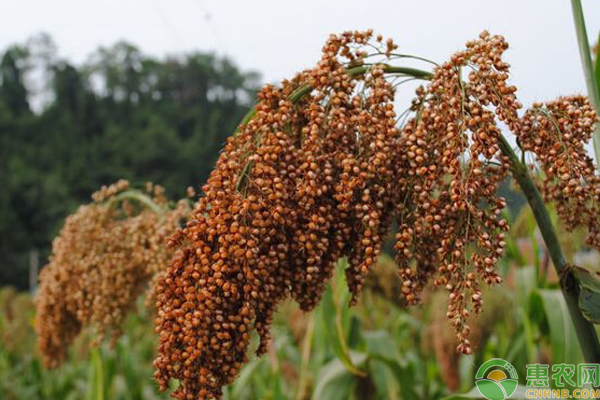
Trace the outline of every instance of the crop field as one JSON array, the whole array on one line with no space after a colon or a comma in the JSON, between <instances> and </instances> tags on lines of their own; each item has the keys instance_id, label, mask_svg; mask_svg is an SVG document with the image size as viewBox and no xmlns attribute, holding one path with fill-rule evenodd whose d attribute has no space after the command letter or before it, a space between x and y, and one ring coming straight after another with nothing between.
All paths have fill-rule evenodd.
<instances>
[{"instance_id":1,"label":"crop field","mask_svg":"<svg viewBox=\"0 0 600 400\"><path fill-rule=\"evenodd\" d=\"M538 99L539 81L519 79L519 61L512 64L510 38L484 29L434 59L421 44L418 52L405 50L402 43L373 29L347 30L323 36L311 60L270 84L253 70L244 70L221 52L151 55L124 41L101 47L79 65L59 56L52 38L44 33L5 48L0 63L0 400L148 400L173 398L181 400L318 400L600 398L600 254L600 60L597 41L590 40L582 2L571 0L573 48L581 54L573 87L550 98ZM153 5L172 32L176 30L156 0ZM296 56L292 45L276 51ZM207 10L204 23L216 29Z\"/></svg>"}]
</instances>

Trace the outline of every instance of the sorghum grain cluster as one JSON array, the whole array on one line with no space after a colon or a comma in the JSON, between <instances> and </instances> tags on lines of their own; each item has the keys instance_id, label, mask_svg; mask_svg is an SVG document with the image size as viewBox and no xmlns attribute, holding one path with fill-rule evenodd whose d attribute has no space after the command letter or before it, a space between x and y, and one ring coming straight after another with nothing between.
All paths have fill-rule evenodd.
<instances>
[{"instance_id":1,"label":"sorghum grain cluster","mask_svg":"<svg viewBox=\"0 0 600 400\"><path fill-rule=\"evenodd\" d=\"M544 175L542 189L545 199L555 205L559 216L569 230L579 227L585 227L589 233L587 241L589 245L600 248L600 225L597 220L600 213L600 178L596 175L594 162L587 154L585 147L591 140L598 119L594 108L586 97L581 96L561 97L545 104L536 103L523 116L523 126L518 137L523 150L533 152Z\"/></svg>"},{"instance_id":2,"label":"sorghum grain cluster","mask_svg":"<svg viewBox=\"0 0 600 400\"><path fill-rule=\"evenodd\" d=\"M260 337L257 355L265 352L272 316L279 302L289 297L295 299L303 310L310 310L317 304L339 258L347 255L351 263L346 273L354 302L366 275L379 253L394 210L398 136L393 106L394 90L384 77L382 66L373 65L366 74L353 77L345 73L348 65L360 65L366 54L356 49L371 41L385 54L396 48L391 41L372 40L372 32L354 32L330 37L323 49L323 56L315 68L303 72L280 88L266 86L260 93L255 116L229 139L188 225L172 238L172 245L179 249L177 258L159 285L157 330L160 334L159 355L155 361L157 382L165 390L171 378L179 379L182 383L173 396L182 399L207 399L221 396L223 386L231 382L246 361L251 332L256 331ZM313 89L296 104L290 100L306 84Z\"/></svg>"},{"instance_id":3,"label":"sorghum grain cluster","mask_svg":"<svg viewBox=\"0 0 600 400\"><path fill-rule=\"evenodd\" d=\"M166 269L171 253L164 244L167 236L171 234L190 210L186 201L179 202L173 210L169 208L161 187L149 185L150 196L146 196L161 212L156 212L137 200L118 198L129 189L129 184L124 180L95 192L92 204L82 206L72 215L68 217L58 237L54 240L50 262L41 272L39 291L36 298L38 346L47 367L56 367L65 359L68 347L84 327L93 326L101 338L105 335L118 336L120 325L140 294L148 287L148 283Z\"/></svg>"},{"instance_id":4,"label":"sorghum grain cluster","mask_svg":"<svg viewBox=\"0 0 600 400\"><path fill-rule=\"evenodd\" d=\"M500 216L506 201L497 195L499 185L508 175L508 161L501 153L498 143L501 133L497 122L497 118L513 125L518 119L516 111L520 106L514 96L515 88L506 85L508 65L500 58L508 45L501 36L491 36L485 31L479 39L468 43L467 49L452 56L450 61L437 68L429 85L418 89L413 108L415 115L403 128L400 147L406 172L400 178L400 190L405 197L397 206L399 228L396 238L397 261L399 265L403 293L409 305L416 303L424 286L431 281L449 292L448 318L456 330L459 341L458 351L470 354L469 329L467 322L472 312L480 312L482 305L480 280L489 285L502 281L494 269L505 248L504 236L509 224ZM464 71L468 71L468 80L463 79ZM490 111L490 104L496 107Z\"/></svg>"}]
</instances>

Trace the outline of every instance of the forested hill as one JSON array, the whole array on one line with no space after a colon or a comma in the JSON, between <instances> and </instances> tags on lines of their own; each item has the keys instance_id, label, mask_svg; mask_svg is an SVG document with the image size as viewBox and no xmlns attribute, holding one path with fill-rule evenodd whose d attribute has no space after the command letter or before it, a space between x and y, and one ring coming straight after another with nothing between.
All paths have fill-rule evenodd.
<instances>
[{"instance_id":1,"label":"forested hill","mask_svg":"<svg viewBox=\"0 0 600 400\"><path fill-rule=\"evenodd\" d=\"M165 186L170 197L183 196L186 187L191 185L197 188L205 181L223 143L253 101L258 81L258 74L241 71L229 60L210 54L196 53L158 59L144 54L132 44L122 43L95 51L83 65L75 65L60 58L51 40L46 35L6 49L0 55L0 285L10 284L27 288L27 272L30 251L37 248L43 265L52 239L62 224L64 218L80 204L88 201L90 194L101 185L125 178L137 183L151 181Z\"/></svg>"}]
</instances>

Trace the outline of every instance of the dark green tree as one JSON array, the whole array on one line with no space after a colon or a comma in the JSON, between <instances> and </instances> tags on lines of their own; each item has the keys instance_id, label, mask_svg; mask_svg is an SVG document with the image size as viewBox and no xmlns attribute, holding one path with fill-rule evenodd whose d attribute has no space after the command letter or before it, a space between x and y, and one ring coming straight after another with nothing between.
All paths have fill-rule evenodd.
<instances>
[{"instance_id":1,"label":"dark green tree","mask_svg":"<svg viewBox=\"0 0 600 400\"><path fill-rule=\"evenodd\" d=\"M19 115L30 111L29 106L27 89L24 82L25 67L28 56L28 52L26 48L19 46L13 46L4 53L0 62L0 79L1 83L0 90L0 100L8 109L12 114Z\"/></svg>"},{"instance_id":2,"label":"dark green tree","mask_svg":"<svg viewBox=\"0 0 600 400\"><path fill-rule=\"evenodd\" d=\"M23 46L11 46L0 57L0 285L10 284L26 288L28 256L31 249L37 249L47 256L52 238L56 235L66 216L80 204L89 201L90 194L102 185L124 178L138 185L150 180L165 186L171 197L183 196L187 186L199 187L206 179L226 138L249 107L258 84L258 75L241 71L230 61L212 54L194 53L161 60L147 55L129 43L121 42L93 53L86 64L77 66L59 58L49 37L43 35ZM31 65L41 74L35 88L29 87ZM30 103L43 105L31 112ZM40 99L40 91L48 94Z\"/></svg>"}]
</instances>

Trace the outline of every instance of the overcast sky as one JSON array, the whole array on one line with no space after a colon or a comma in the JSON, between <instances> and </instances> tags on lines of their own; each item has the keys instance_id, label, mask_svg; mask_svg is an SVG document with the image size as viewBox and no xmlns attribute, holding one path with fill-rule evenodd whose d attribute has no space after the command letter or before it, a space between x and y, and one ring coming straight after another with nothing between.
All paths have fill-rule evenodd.
<instances>
[{"instance_id":1,"label":"overcast sky","mask_svg":"<svg viewBox=\"0 0 600 400\"><path fill-rule=\"evenodd\" d=\"M523 103L553 98L558 95L585 91L573 25L569 0L311 0L289 1L283 0L0 0L0 47L23 41L34 33L48 32L58 45L60 54L76 62L83 62L87 55L101 45L109 45L123 38L138 45L144 52L159 56L194 50L211 51L231 57L241 68L257 70L267 82L275 82L313 64L328 33L346 30L371 28L396 40L402 52L422 55L440 62L484 29L504 35L511 45L507 60L512 64L513 82L518 84ZM583 0L591 42L595 42L600 25L600 0Z\"/></svg>"}]
</instances>

